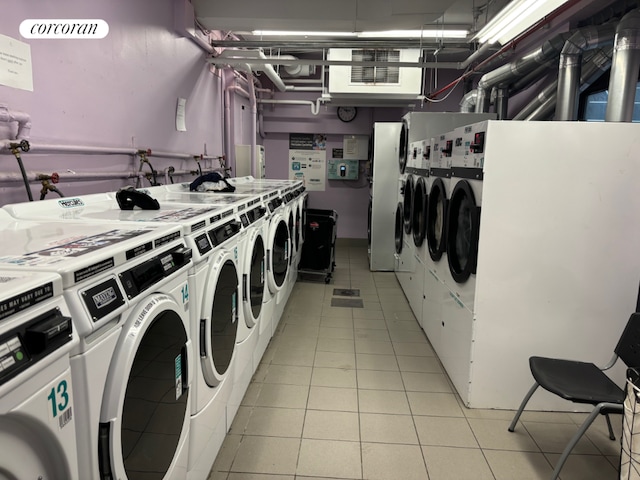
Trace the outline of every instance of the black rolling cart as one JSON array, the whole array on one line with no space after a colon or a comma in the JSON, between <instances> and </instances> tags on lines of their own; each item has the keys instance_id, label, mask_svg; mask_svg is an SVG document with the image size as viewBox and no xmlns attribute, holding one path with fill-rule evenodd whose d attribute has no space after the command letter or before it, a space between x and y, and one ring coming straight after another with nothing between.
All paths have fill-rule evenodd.
<instances>
[{"instance_id":1,"label":"black rolling cart","mask_svg":"<svg viewBox=\"0 0 640 480\"><path fill-rule=\"evenodd\" d=\"M335 266L335 250L337 227L338 213L332 210L316 209L307 209L306 214L306 221L304 226L305 236L299 268L299 273L306 274L325 275L325 283L329 283L331 279Z\"/></svg>"}]
</instances>

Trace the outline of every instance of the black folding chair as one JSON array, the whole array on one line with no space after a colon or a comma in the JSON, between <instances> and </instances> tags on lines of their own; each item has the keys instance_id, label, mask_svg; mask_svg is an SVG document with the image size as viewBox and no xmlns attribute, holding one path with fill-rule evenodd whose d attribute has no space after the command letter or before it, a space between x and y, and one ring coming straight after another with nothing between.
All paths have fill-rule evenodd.
<instances>
[{"instance_id":1,"label":"black folding chair","mask_svg":"<svg viewBox=\"0 0 640 480\"><path fill-rule=\"evenodd\" d=\"M556 480L566 460L575 446L599 414L605 415L611 441L615 438L609 417L610 413L622 414L625 392L603 372L614 366L619 357L629 368L640 368L640 313L633 313L630 318L615 348L613 357L606 366L601 369L592 363L534 356L529 359L531 372L535 380L534 384L525 396L508 430L512 433L526 405L539 386L571 402L593 405L593 409L565 448L554 469L551 480Z\"/></svg>"}]
</instances>

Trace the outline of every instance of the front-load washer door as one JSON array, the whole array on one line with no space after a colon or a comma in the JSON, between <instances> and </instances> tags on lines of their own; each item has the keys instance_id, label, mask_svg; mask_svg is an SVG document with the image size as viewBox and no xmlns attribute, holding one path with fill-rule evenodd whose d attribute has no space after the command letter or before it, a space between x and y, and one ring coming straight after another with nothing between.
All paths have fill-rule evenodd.
<instances>
[{"instance_id":1,"label":"front-load washer door","mask_svg":"<svg viewBox=\"0 0 640 480\"><path fill-rule=\"evenodd\" d=\"M288 227L290 235L290 240L289 244L291 247L291 251L289 257L289 262L290 266L293 263L294 253L295 238L294 237L294 219L293 206L289 213L288 220Z\"/></svg>"},{"instance_id":2,"label":"front-load washer door","mask_svg":"<svg viewBox=\"0 0 640 480\"><path fill-rule=\"evenodd\" d=\"M459 283L465 283L470 275L476 272L480 219L480 209L477 205L471 186L465 179L457 183L451 195L449 206L447 229L447 255L450 271L454 280Z\"/></svg>"},{"instance_id":3,"label":"front-load washer door","mask_svg":"<svg viewBox=\"0 0 640 480\"><path fill-rule=\"evenodd\" d=\"M199 332L199 352L202 369L206 383L212 387L217 386L224 378L233 358L237 339L239 298L239 276L234 251L224 249L216 256L211 264L205 288L203 301L201 305L202 313Z\"/></svg>"},{"instance_id":4,"label":"front-load washer door","mask_svg":"<svg viewBox=\"0 0 640 480\"><path fill-rule=\"evenodd\" d=\"M249 239L248 246L244 262L245 273L243 275L243 290L244 316L245 322L248 328L253 328L257 322L262 309L265 286L265 275L266 251L263 240L262 229L258 229Z\"/></svg>"},{"instance_id":5,"label":"front-load washer door","mask_svg":"<svg viewBox=\"0 0 640 480\"><path fill-rule=\"evenodd\" d=\"M302 206L300 201L296 206L295 223L295 249L298 253L300 246L301 234Z\"/></svg>"},{"instance_id":6,"label":"front-load washer door","mask_svg":"<svg viewBox=\"0 0 640 480\"><path fill-rule=\"evenodd\" d=\"M269 235L267 259L267 266L268 270L267 275L269 289L273 293L277 293L283 286L285 282L288 270L290 250L290 241L289 232L287 224L283 218L280 216L274 220L276 225L270 231Z\"/></svg>"},{"instance_id":7,"label":"front-load washer door","mask_svg":"<svg viewBox=\"0 0 640 480\"><path fill-rule=\"evenodd\" d=\"M403 205L399 202L396 209L395 220L395 250L396 254L401 254L403 247L403 236L404 230L403 225Z\"/></svg>"},{"instance_id":8,"label":"front-load washer door","mask_svg":"<svg viewBox=\"0 0 640 480\"><path fill-rule=\"evenodd\" d=\"M423 244L426 228L426 218L427 198L426 183L424 177L419 177L415 185L413 197L413 204L411 218L413 236L414 246L419 247Z\"/></svg>"},{"instance_id":9,"label":"front-load washer door","mask_svg":"<svg viewBox=\"0 0 640 480\"><path fill-rule=\"evenodd\" d=\"M413 205L414 185L414 179L412 175L408 175L405 182L403 198L403 216L404 230L406 234L410 234L412 227L412 209Z\"/></svg>"},{"instance_id":10,"label":"front-load washer door","mask_svg":"<svg viewBox=\"0 0 640 480\"><path fill-rule=\"evenodd\" d=\"M108 372L100 417L99 458L101 478L127 479L158 479L169 478L176 468L178 455L188 439L190 414L188 373L191 366L189 362L191 346L188 337L189 317L171 297L158 293L149 296L141 301L131 314L118 341ZM101 379L88 379L97 382Z\"/></svg>"},{"instance_id":11,"label":"front-load washer door","mask_svg":"<svg viewBox=\"0 0 640 480\"><path fill-rule=\"evenodd\" d=\"M400 133L399 144L399 155L398 159L399 167L399 173L404 175L408 157L408 140L409 142L408 128L407 123L403 121Z\"/></svg>"},{"instance_id":12,"label":"front-load washer door","mask_svg":"<svg viewBox=\"0 0 640 480\"><path fill-rule=\"evenodd\" d=\"M429 253L433 261L439 261L445 251L446 247L445 236L446 238L446 219L448 203L444 183L441 178L437 178L433 183L429 195L429 201L427 206L426 236Z\"/></svg>"}]
</instances>

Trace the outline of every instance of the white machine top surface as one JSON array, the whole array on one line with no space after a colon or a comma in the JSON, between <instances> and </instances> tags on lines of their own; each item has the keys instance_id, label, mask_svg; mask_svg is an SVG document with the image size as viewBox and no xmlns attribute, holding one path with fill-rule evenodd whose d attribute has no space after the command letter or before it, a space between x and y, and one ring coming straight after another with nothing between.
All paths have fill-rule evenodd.
<instances>
[{"instance_id":1,"label":"white machine top surface","mask_svg":"<svg viewBox=\"0 0 640 480\"><path fill-rule=\"evenodd\" d=\"M128 222L145 222L157 224L176 224L181 226L186 235L209 225L211 217L221 212L226 207L223 205L211 204L200 206L195 206L191 203L160 202L160 210L142 210L138 208L131 210L121 210L115 198L115 193L109 193L59 199L10 205L3 207L16 218L35 219L91 221Z\"/></svg>"},{"instance_id":2,"label":"white machine top surface","mask_svg":"<svg viewBox=\"0 0 640 480\"><path fill-rule=\"evenodd\" d=\"M39 271L57 272L62 276L65 287L81 281L125 263L128 260L161 247L181 237L181 230L179 225L141 225L104 223L87 223L72 221L16 220L5 211L0 210L0 243L2 247L0 254L0 269L33 269Z\"/></svg>"}]
</instances>

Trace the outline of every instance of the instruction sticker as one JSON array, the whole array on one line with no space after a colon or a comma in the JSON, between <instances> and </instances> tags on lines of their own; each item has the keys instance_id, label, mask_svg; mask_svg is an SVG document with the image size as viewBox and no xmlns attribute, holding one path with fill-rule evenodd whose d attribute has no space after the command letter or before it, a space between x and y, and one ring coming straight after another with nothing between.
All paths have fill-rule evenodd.
<instances>
[{"instance_id":1,"label":"instruction sticker","mask_svg":"<svg viewBox=\"0 0 640 480\"><path fill-rule=\"evenodd\" d=\"M181 354L176 357L174 361L175 369L175 384L176 400L179 399L183 392L182 385L182 356Z\"/></svg>"}]
</instances>

